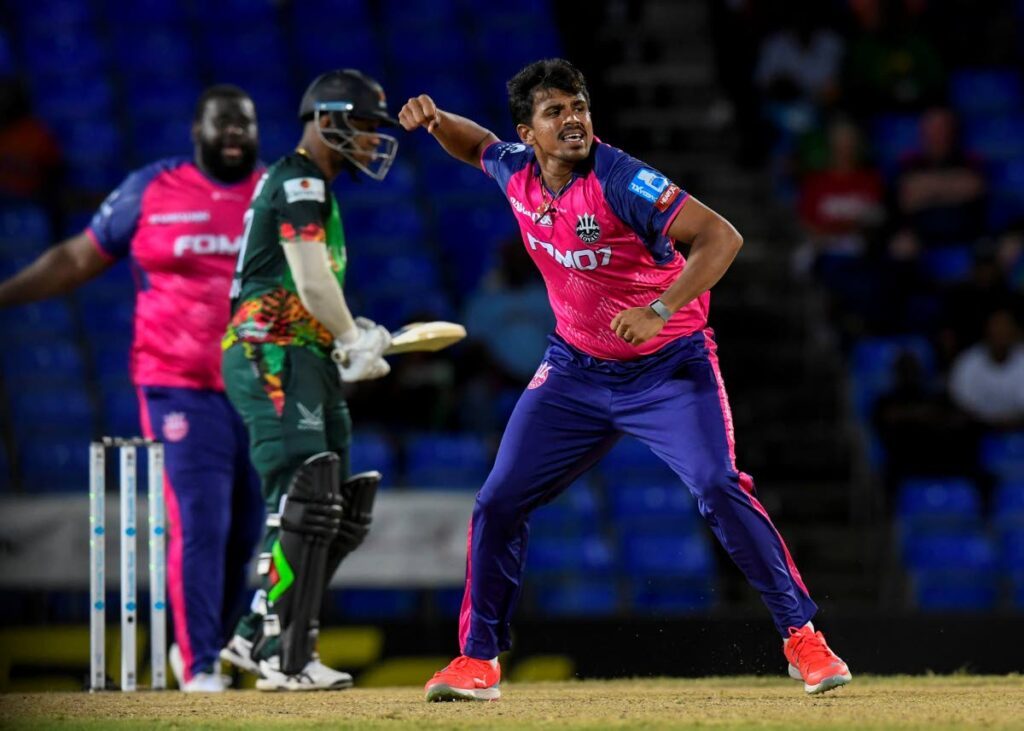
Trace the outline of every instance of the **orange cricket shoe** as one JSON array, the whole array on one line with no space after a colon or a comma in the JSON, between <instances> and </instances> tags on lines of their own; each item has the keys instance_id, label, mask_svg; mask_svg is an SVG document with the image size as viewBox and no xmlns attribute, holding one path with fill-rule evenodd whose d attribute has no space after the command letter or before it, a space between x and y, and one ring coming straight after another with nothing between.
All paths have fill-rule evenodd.
<instances>
[{"instance_id":1,"label":"orange cricket shoe","mask_svg":"<svg viewBox=\"0 0 1024 731\"><path fill-rule=\"evenodd\" d=\"M436 673L425 685L426 700L430 702L465 700L478 700L483 701L496 700L501 696L498 686L500 679L500 666L492 666L490 662L462 655L453 660L449 665Z\"/></svg>"},{"instance_id":2,"label":"orange cricket shoe","mask_svg":"<svg viewBox=\"0 0 1024 731\"><path fill-rule=\"evenodd\" d=\"M821 693L848 683L853 679L846 664L829 648L821 632L814 632L813 624L809 623L799 629L789 627L789 638L785 640L783 646L784 654L789 663L788 671L791 678L804 681L804 688L807 694Z\"/></svg>"}]
</instances>

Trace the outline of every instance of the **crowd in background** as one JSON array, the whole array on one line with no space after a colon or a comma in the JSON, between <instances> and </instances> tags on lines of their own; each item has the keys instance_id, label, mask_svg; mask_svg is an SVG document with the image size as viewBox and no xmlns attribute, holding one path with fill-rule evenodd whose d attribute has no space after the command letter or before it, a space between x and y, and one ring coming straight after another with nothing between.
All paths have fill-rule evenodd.
<instances>
[{"instance_id":1,"label":"crowd in background","mask_svg":"<svg viewBox=\"0 0 1024 731\"><path fill-rule=\"evenodd\" d=\"M979 441L986 433L1014 431L1024 426L1024 350L1020 332L1024 283L1024 99L1020 74L1021 48L1014 40L1023 22L1021 3L987 2L984 11L967 2L923 0L852 0L848 2L771 4L738 0L723 3L730 30L744 38L740 53L719 63L735 99L743 135L742 159L767 166L779 200L799 218L802 242L792 262L797 274L817 280L828 299L831 328L864 392L859 415L876 440L875 457L890 489L909 476L966 475L984 485L991 480L979 460ZM858 350L880 343L893 346L873 351L886 360L858 373Z\"/></svg>"}]
</instances>

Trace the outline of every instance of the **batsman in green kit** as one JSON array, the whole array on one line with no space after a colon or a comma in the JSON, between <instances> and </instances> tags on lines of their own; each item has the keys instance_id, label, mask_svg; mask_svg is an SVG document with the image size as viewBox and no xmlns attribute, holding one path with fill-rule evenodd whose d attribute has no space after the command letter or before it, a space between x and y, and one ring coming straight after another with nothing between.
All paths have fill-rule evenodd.
<instances>
[{"instance_id":1,"label":"batsman in green kit","mask_svg":"<svg viewBox=\"0 0 1024 731\"><path fill-rule=\"evenodd\" d=\"M384 93L378 82L352 69L328 72L315 79L305 93L298 112L305 128L298 148L272 165L258 185L245 220L245 231L232 291L232 318L223 342L223 371L227 394L248 428L252 462L260 474L267 513L267 526L258 564L263 584L220 657L260 676L256 687L262 690L335 690L352 686L351 676L322 665L315 651L324 589L343 558L357 548L367 533L379 472L349 476L350 418L341 383L380 378L390 371L382 355L390 343L389 331L365 318L353 318L343 296L347 252L338 207L329 183L344 170L383 180L397 151L396 139L377 130L398 123L388 116Z\"/></svg>"}]
</instances>

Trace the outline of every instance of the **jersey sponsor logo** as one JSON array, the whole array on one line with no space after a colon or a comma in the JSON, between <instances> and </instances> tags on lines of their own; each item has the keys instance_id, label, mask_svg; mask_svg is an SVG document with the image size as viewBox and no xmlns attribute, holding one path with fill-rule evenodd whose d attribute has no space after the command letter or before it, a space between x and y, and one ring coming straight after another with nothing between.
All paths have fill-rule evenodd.
<instances>
[{"instance_id":1,"label":"jersey sponsor logo","mask_svg":"<svg viewBox=\"0 0 1024 731\"><path fill-rule=\"evenodd\" d=\"M182 257L188 253L200 255L237 255L242 245L242 236L230 237L225 235L202 234L198 235L185 235L177 237L173 244L174 257Z\"/></svg>"},{"instance_id":2,"label":"jersey sponsor logo","mask_svg":"<svg viewBox=\"0 0 1024 731\"><path fill-rule=\"evenodd\" d=\"M612 256L612 249L609 245L595 250L586 249L580 250L570 250L563 252L557 249L553 244L536 239L533 235L528 233L528 244L532 250L543 250L557 262L568 269L575 269L583 271L593 270L610 263Z\"/></svg>"},{"instance_id":3,"label":"jersey sponsor logo","mask_svg":"<svg viewBox=\"0 0 1024 731\"><path fill-rule=\"evenodd\" d=\"M171 442L178 442L183 440L187 435L189 431L189 423L185 412L170 412L164 415L162 426L162 432L166 441Z\"/></svg>"},{"instance_id":4,"label":"jersey sponsor logo","mask_svg":"<svg viewBox=\"0 0 1024 731\"><path fill-rule=\"evenodd\" d=\"M185 223L197 223L208 222L211 218L210 211L200 210L198 211L187 211L160 213L155 213L148 216L147 222L152 225L178 224Z\"/></svg>"},{"instance_id":5,"label":"jersey sponsor logo","mask_svg":"<svg viewBox=\"0 0 1024 731\"><path fill-rule=\"evenodd\" d=\"M629 190L636 195L652 203L656 202L661 194L670 183L663 175L652 169L644 168L638 171L629 185Z\"/></svg>"},{"instance_id":6,"label":"jersey sponsor logo","mask_svg":"<svg viewBox=\"0 0 1024 731\"><path fill-rule=\"evenodd\" d=\"M497 150L497 158L499 161L508 155L518 154L528 149L525 144L517 143L499 143Z\"/></svg>"},{"instance_id":7,"label":"jersey sponsor logo","mask_svg":"<svg viewBox=\"0 0 1024 731\"><path fill-rule=\"evenodd\" d=\"M528 390L532 390L540 387L546 382L551 368L552 367L546 361L541 363L527 387Z\"/></svg>"},{"instance_id":8,"label":"jersey sponsor logo","mask_svg":"<svg viewBox=\"0 0 1024 731\"><path fill-rule=\"evenodd\" d=\"M601 235L601 230L594 214L585 214L578 215L578 222L575 229L577 236L585 243L592 244L598 241Z\"/></svg>"},{"instance_id":9,"label":"jersey sponsor logo","mask_svg":"<svg viewBox=\"0 0 1024 731\"><path fill-rule=\"evenodd\" d=\"M535 223L542 226L551 227L553 223L549 213L545 213L542 215L538 212L531 211L521 202L513 196L509 196L509 200L515 211L525 216Z\"/></svg>"},{"instance_id":10,"label":"jersey sponsor logo","mask_svg":"<svg viewBox=\"0 0 1024 731\"><path fill-rule=\"evenodd\" d=\"M670 206L678 197L681 191L679 187L674 184L670 184L664 191L655 203L655 208L662 212L666 212Z\"/></svg>"},{"instance_id":11,"label":"jersey sponsor logo","mask_svg":"<svg viewBox=\"0 0 1024 731\"><path fill-rule=\"evenodd\" d=\"M295 178L284 181L283 186L287 203L292 203L300 201L309 201L324 202L326 199L326 188L323 180L315 178Z\"/></svg>"},{"instance_id":12,"label":"jersey sponsor logo","mask_svg":"<svg viewBox=\"0 0 1024 731\"><path fill-rule=\"evenodd\" d=\"M296 402L300 414L300 418L297 423L298 430L315 431L324 431L323 408L323 404L318 404L312 411L300 402Z\"/></svg>"}]
</instances>

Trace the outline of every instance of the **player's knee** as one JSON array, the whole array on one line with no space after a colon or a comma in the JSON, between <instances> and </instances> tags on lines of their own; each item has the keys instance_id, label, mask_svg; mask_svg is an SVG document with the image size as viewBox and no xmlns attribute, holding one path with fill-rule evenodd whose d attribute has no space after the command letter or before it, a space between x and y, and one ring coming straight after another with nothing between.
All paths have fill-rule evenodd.
<instances>
[{"instance_id":1,"label":"player's knee","mask_svg":"<svg viewBox=\"0 0 1024 731\"><path fill-rule=\"evenodd\" d=\"M695 491L702 507L702 514L721 512L737 494L738 485L736 473L727 469L710 468L694 476L694 485Z\"/></svg>"},{"instance_id":2,"label":"player's knee","mask_svg":"<svg viewBox=\"0 0 1024 731\"><path fill-rule=\"evenodd\" d=\"M521 519L521 509L517 501L501 490L489 490L485 487L477 496L474 508L474 523L478 524L481 519L491 525L512 525Z\"/></svg>"}]
</instances>

